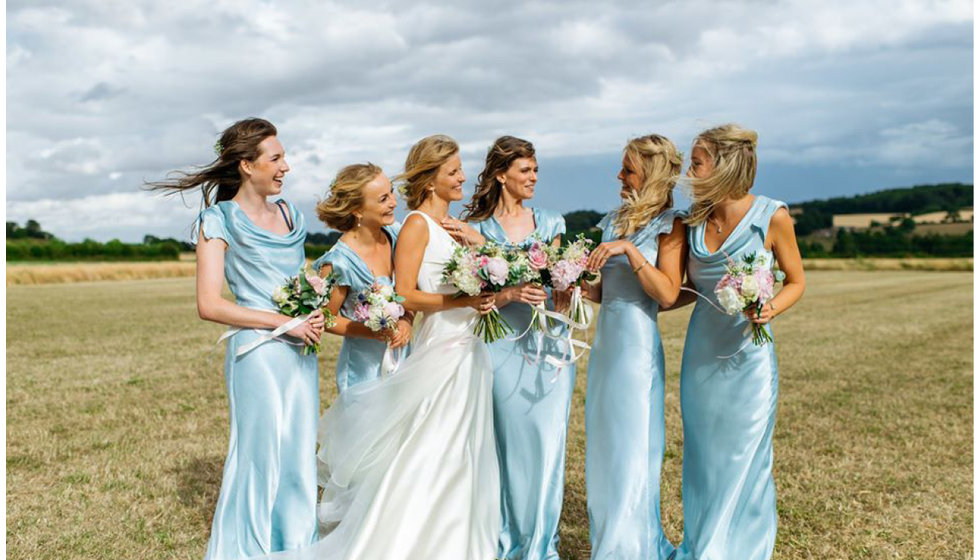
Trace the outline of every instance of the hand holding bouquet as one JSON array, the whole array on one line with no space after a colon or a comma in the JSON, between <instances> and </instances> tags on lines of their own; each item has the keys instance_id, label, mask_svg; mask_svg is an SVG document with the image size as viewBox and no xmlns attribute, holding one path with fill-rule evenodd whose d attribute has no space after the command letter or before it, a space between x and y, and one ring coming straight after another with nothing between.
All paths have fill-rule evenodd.
<instances>
[{"instance_id":1,"label":"hand holding bouquet","mask_svg":"<svg viewBox=\"0 0 980 560\"><path fill-rule=\"evenodd\" d=\"M538 271L543 284L563 293L574 286L576 292L573 296L567 315L570 320L579 324L587 324L589 320L589 313L587 305L582 299L578 285L583 280L593 281L597 275L587 269L587 260L595 242L580 234L574 240L561 247L556 247L539 240L533 241L527 250L527 258L532 267Z\"/></svg>"},{"instance_id":2,"label":"hand holding bouquet","mask_svg":"<svg viewBox=\"0 0 980 560\"><path fill-rule=\"evenodd\" d=\"M522 251L510 250L493 243L488 243L480 247L458 247L444 269L443 280L457 289L460 293L473 296L486 292L500 292L503 288L540 280L540 275L530 264L526 253ZM491 312L480 316L473 333L479 335L488 344L513 332L512 328L503 318L495 307Z\"/></svg>"},{"instance_id":3,"label":"hand holding bouquet","mask_svg":"<svg viewBox=\"0 0 980 560\"><path fill-rule=\"evenodd\" d=\"M730 259L726 267L726 273L716 285L714 292L723 310L731 316L749 312L753 315L761 311L763 307L773 296L774 284L782 279L783 272L779 271L774 272L771 265L765 257L755 253L742 256L741 263ZM760 346L772 342L771 336L762 323L752 323L752 340L755 345Z\"/></svg>"},{"instance_id":4,"label":"hand holding bouquet","mask_svg":"<svg viewBox=\"0 0 980 560\"><path fill-rule=\"evenodd\" d=\"M367 289L357 294L357 302L354 307L354 319L362 323L374 332L381 332L394 333L397 329L397 321L406 314L401 304L406 299L398 295L390 285L376 283Z\"/></svg>"},{"instance_id":5,"label":"hand holding bouquet","mask_svg":"<svg viewBox=\"0 0 980 560\"><path fill-rule=\"evenodd\" d=\"M333 287L333 278L323 279L307 267L303 267L298 275L290 279L286 284L275 289L272 298L284 315L296 318L305 318L317 310L322 310L325 321L324 326L328 328L335 325L335 316L326 309ZM320 343L304 345L303 355L320 352Z\"/></svg>"}]
</instances>

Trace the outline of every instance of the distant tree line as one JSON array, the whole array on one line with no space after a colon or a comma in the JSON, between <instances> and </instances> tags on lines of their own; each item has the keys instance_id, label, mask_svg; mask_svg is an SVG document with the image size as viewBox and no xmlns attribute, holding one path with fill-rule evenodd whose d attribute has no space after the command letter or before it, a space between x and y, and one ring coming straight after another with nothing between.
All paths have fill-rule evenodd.
<instances>
[{"instance_id":1,"label":"distant tree line","mask_svg":"<svg viewBox=\"0 0 980 560\"><path fill-rule=\"evenodd\" d=\"M922 185L906 188L889 189L876 192L848 197L837 197L824 200L816 200L792 205L794 209L799 208L803 212L795 215L797 236L805 236L815 231L832 227L833 214L875 213L920 214L944 210L954 216L961 208L973 206L973 186L960 183L946 183L936 185Z\"/></svg>"},{"instance_id":2,"label":"distant tree line","mask_svg":"<svg viewBox=\"0 0 980 560\"><path fill-rule=\"evenodd\" d=\"M864 230L839 229L829 250L826 245L816 242L800 241L801 254L806 258L836 257L841 258L872 257L973 257L973 232L969 231L959 235L944 235L933 233L922 235L914 235L915 223L912 219L906 218L894 225Z\"/></svg>"}]
</instances>

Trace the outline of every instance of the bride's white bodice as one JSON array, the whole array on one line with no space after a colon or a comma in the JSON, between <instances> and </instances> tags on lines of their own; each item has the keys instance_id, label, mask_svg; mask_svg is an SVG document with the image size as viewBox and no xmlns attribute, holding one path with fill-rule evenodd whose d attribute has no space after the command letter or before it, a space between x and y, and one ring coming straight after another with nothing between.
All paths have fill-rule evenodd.
<instances>
[{"instance_id":1,"label":"bride's white bodice","mask_svg":"<svg viewBox=\"0 0 980 560\"><path fill-rule=\"evenodd\" d=\"M443 270L459 245L447 232L428 215L419 211L412 211L408 215L417 214L424 219L428 227L429 237L417 278L417 286L419 290L431 293L452 294L458 290L443 281ZM413 348L421 344L445 343L473 336L473 331L477 315L473 308L463 307L434 312L423 313L421 322L416 329L412 344Z\"/></svg>"}]
</instances>

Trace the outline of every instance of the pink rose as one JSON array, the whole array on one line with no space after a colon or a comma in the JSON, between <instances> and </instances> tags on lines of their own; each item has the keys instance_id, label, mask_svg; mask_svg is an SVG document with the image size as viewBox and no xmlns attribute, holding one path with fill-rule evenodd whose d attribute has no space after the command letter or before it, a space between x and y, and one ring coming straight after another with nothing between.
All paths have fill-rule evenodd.
<instances>
[{"instance_id":1,"label":"pink rose","mask_svg":"<svg viewBox=\"0 0 980 560\"><path fill-rule=\"evenodd\" d=\"M396 320L400 318L404 315L404 309L399 303L395 302L388 302L385 306L385 312L392 320Z\"/></svg>"},{"instance_id":2,"label":"pink rose","mask_svg":"<svg viewBox=\"0 0 980 560\"><path fill-rule=\"evenodd\" d=\"M547 255L540 243L534 243L527 252L528 259L532 267L537 270L541 270L547 267L548 261Z\"/></svg>"},{"instance_id":3,"label":"pink rose","mask_svg":"<svg viewBox=\"0 0 980 560\"><path fill-rule=\"evenodd\" d=\"M321 296L326 295L327 287L326 281L322 278L316 275L306 274L306 279L316 294Z\"/></svg>"},{"instance_id":4,"label":"pink rose","mask_svg":"<svg viewBox=\"0 0 980 560\"><path fill-rule=\"evenodd\" d=\"M489 278L491 282L502 287L506 282L509 269L507 261L505 259L498 257L490 258L486 266Z\"/></svg>"}]
</instances>

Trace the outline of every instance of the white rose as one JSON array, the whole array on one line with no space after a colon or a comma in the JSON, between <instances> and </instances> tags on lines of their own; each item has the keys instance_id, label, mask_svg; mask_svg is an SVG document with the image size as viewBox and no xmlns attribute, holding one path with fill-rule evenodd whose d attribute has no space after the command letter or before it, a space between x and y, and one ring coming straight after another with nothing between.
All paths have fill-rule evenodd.
<instances>
[{"instance_id":1,"label":"white rose","mask_svg":"<svg viewBox=\"0 0 980 560\"><path fill-rule=\"evenodd\" d=\"M379 294L385 298L386 300L391 299L394 293L393 289L390 285L384 284L380 284Z\"/></svg>"},{"instance_id":2,"label":"white rose","mask_svg":"<svg viewBox=\"0 0 980 560\"><path fill-rule=\"evenodd\" d=\"M741 283L741 291L742 295L746 301L755 301L759 295L759 286L755 276L744 276Z\"/></svg>"},{"instance_id":3,"label":"white rose","mask_svg":"<svg viewBox=\"0 0 980 560\"><path fill-rule=\"evenodd\" d=\"M289 292L284 286L280 286L275 289L272 296L273 301L278 304L282 304L288 301L289 297Z\"/></svg>"},{"instance_id":4,"label":"white rose","mask_svg":"<svg viewBox=\"0 0 980 560\"><path fill-rule=\"evenodd\" d=\"M716 295L723 309L730 315L737 315L742 311L743 307L741 299L737 291L731 286L727 286L716 292Z\"/></svg>"}]
</instances>

